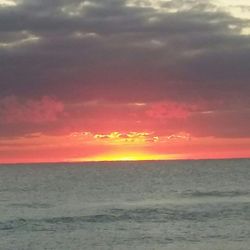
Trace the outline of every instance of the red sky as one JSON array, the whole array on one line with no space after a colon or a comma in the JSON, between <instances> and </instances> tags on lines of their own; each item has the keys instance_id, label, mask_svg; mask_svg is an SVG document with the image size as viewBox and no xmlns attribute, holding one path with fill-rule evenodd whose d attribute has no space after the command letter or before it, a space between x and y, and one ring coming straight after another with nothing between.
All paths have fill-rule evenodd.
<instances>
[{"instance_id":1,"label":"red sky","mask_svg":"<svg viewBox=\"0 0 250 250\"><path fill-rule=\"evenodd\" d=\"M250 56L250 15L248 1L239 3L235 0L225 1L181 1L119 0L63 1L21 0L0 1L0 163L11 162L44 162L53 161L179 159L224 158L250 157L250 70L249 66ZM243 14L242 6L246 7Z\"/></svg>"},{"instance_id":2,"label":"red sky","mask_svg":"<svg viewBox=\"0 0 250 250\"><path fill-rule=\"evenodd\" d=\"M235 134L239 128L244 129L245 124L238 124L237 115L232 111L207 111L205 106L201 104L197 107L193 105L187 106L172 102L146 103L109 103L100 101L65 104L50 97L45 97L38 101L31 100L22 102L13 97L4 100L2 104L6 105L5 113L1 114L4 119L5 130L6 136L2 135L0 146L0 156L1 162L20 162L65 161L129 160L186 159L215 158L249 157L250 139L244 136ZM235 115L235 119L230 119Z\"/></svg>"}]
</instances>

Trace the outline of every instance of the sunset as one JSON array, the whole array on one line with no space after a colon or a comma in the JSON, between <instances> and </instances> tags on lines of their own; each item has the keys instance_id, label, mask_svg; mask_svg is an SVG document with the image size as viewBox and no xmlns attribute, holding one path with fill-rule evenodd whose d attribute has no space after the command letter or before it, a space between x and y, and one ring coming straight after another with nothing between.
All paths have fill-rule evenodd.
<instances>
[{"instance_id":1,"label":"sunset","mask_svg":"<svg viewBox=\"0 0 250 250\"><path fill-rule=\"evenodd\" d=\"M12 0L0 0L0 236L0 249L55 250L145 250L249 250L249 237L250 191L249 187L250 175L250 0Z\"/></svg>"},{"instance_id":2,"label":"sunset","mask_svg":"<svg viewBox=\"0 0 250 250\"><path fill-rule=\"evenodd\" d=\"M0 1L0 51L1 55L0 70L0 162L30 162L67 161L97 159L119 159L111 151L117 151L126 158L139 159L159 159L242 158L250 156L250 138L249 65L248 60L250 36L250 14L248 1L128 1L115 0L111 1L72 1L68 3L61 1L11 1ZM135 148L140 157L129 153L131 148ZM117 137L110 135L118 131Z\"/></svg>"}]
</instances>

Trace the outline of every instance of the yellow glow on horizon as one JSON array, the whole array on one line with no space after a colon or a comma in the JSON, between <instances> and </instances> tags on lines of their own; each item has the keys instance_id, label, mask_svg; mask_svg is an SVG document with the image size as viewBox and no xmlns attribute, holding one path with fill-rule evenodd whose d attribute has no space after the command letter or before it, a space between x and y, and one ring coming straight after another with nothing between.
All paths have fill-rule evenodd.
<instances>
[{"instance_id":1,"label":"yellow glow on horizon","mask_svg":"<svg viewBox=\"0 0 250 250\"><path fill-rule=\"evenodd\" d=\"M138 152L119 152L121 153L107 154L99 155L91 157L82 158L72 159L74 161L91 161L95 162L102 161L138 161L157 160L174 160L181 159L183 158L179 155L175 154L157 155L148 153Z\"/></svg>"}]
</instances>

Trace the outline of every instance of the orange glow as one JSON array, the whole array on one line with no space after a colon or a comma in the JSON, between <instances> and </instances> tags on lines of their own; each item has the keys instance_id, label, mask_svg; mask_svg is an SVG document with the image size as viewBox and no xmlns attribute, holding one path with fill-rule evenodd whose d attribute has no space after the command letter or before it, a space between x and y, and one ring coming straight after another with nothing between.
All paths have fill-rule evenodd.
<instances>
[{"instance_id":1,"label":"orange glow","mask_svg":"<svg viewBox=\"0 0 250 250\"><path fill-rule=\"evenodd\" d=\"M74 161L137 161L156 160L168 160L181 159L180 155L168 154L170 155L158 155L149 153L137 152L116 152L118 153L110 154L106 154L98 155L93 157L87 158L83 158L71 159Z\"/></svg>"},{"instance_id":2,"label":"orange glow","mask_svg":"<svg viewBox=\"0 0 250 250\"><path fill-rule=\"evenodd\" d=\"M143 132L134 132L124 133L116 132L112 132L109 134L98 134L94 135L94 139L97 140L111 144L144 144L148 142L157 142L159 138L158 137L153 135L153 133Z\"/></svg>"},{"instance_id":3,"label":"orange glow","mask_svg":"<svg viewBox=\"0 0 250 250\"><path fill-rule=\"evenodd\" d=\"M155 160L193 159L224 158L240 158L249 157L249 152L250 139L246 138L234 139L208 137L202 138L192 137L189 133L180 132L175 134L159 135L154 132L112 132L104 134L98 133L80 131L66 134L67 135L58 135L54 136L37 133L26 137L19 137L12 140L4 139L0 141L0 163L33 162L92 161L132 161Z\"/></svg>"}]
</instances>

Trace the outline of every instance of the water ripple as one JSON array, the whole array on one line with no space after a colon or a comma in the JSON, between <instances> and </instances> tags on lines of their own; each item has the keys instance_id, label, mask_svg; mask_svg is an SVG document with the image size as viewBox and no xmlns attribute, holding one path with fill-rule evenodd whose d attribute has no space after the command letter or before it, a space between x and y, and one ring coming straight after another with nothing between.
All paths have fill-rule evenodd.
<instances>
[{"instance_id":1,"label":"water ripple","mask_svg":"<svg viewBox=\"0 0 250 250\"><path fill-rule=\"evenodd\" d=\"M0 222L0 230L20 230L29 231L52 230L61 229L59 230L68 229L76 229L84 227L89 223L113 223L117 222L154 223L169 223L177 221L190 221L190 223L198 223L205 222L212 219L220 220L236 218L246 220L250 219L250 202L236 206L230 207L231 206L217 208L213 207L205 208L207 207L185 208L177 208L173 209L162 207L158 208L149 208L117 209L111 209L104 212L106 213L84 216L71 216L52 217L40 219L18 219L4 222Z\"/></svg>"}]
</instances>

